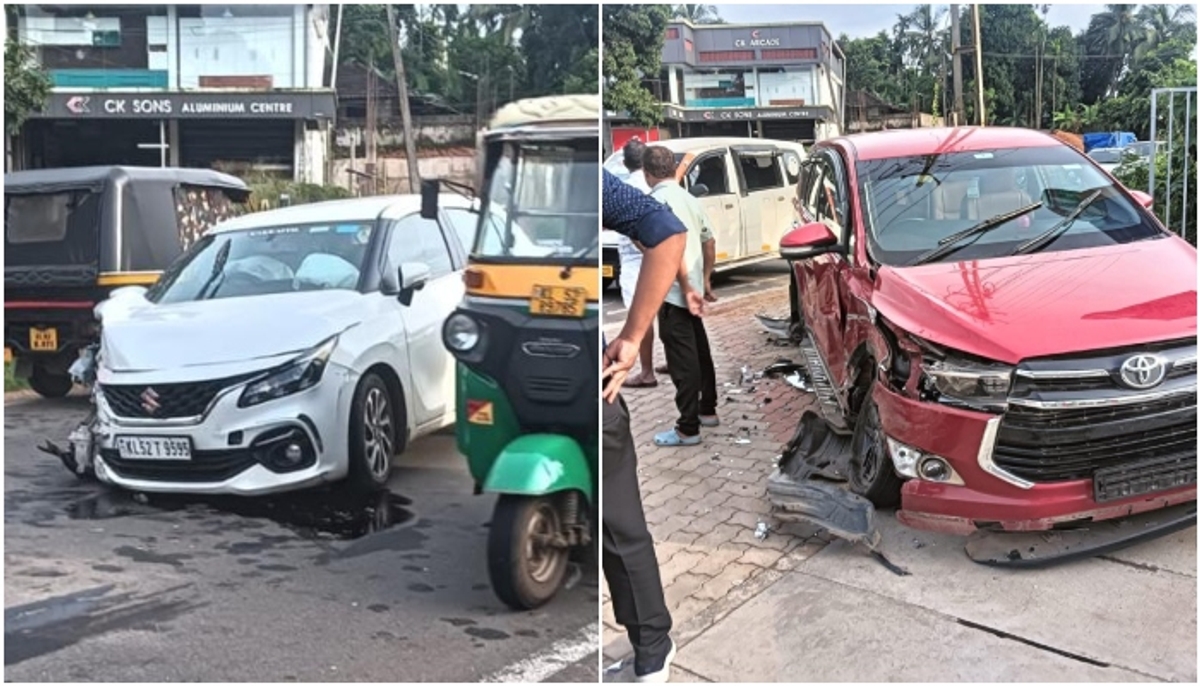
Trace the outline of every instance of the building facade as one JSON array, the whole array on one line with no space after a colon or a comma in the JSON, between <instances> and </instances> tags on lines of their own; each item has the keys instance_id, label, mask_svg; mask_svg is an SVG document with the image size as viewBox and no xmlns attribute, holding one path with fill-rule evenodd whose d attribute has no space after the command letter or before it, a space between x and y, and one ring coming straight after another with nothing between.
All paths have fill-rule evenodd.
<instances>
[{"instance_id":1,"label":"building facade","mask_svg":"<svg viewBox=\"0 0 1200 686\"><path fill-rule=\"evenodd\" d=\"M12 142L11 159L16 169L118 164L148 166L219 167L237 171L252 167L290 176L297 181L324 183L330 129L336 110L336 96L325 82L325 55L330 44L328 5L21 5L16 30L18 39L33 48L54 86L45 110L31 118Z\"/></svg>"},{"instance_id":2,"label":"building facade","mask_svg":"<svg viewBox=\"0 0 1200 686\"><path fill-rule=\"evenodd\" d=\"M819 22L694 25L684 20L669 23L663 49L663 74L656 86L669 128L680 136L748 136L809 142L839 135L844 114L845 57L825 25Z\"/></svg>"}]
</instances>

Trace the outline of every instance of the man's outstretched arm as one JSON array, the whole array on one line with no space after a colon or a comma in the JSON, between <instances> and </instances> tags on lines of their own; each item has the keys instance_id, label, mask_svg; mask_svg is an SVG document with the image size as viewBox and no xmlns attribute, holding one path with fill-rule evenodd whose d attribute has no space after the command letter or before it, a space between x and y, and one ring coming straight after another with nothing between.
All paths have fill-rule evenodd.
<instances>
[{"instance_id":1,"label":"man's outstretched arm","mask_svg":"<svg viewBox=\"0 0 1200 686\"><path fill-rule=\"evenodd\" d=\"M645 248L642 266L624 327L616 339L608 343L605 353L603 376L608 379L604 391L605 400L612 402L637 358L640 345L679 270L684 251L686 228L666 206L620 180L605 169L603 177L603 226L628 236Z\"/></svg>"}]
</instances>

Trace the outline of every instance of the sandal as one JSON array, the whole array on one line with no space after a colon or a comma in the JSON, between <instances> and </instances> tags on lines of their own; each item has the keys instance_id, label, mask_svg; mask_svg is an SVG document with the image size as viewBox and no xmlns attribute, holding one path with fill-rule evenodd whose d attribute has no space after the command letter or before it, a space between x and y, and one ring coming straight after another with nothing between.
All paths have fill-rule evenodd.
<instances>
[{"instance_id":1,"label":"sandal","mask_svg":"<svg viewBox=\"0 0 1200 686\"><path fill-rule=\"evenodd\" d=\"M625 388L653 388L658 386L658 381L653 379L649 380L639 379L627 379L622 386Z\"/></svg>"},{"instance_id":2,"label":"sandal","mask_svg":"<svg viewBox=\"0 0 1200 686\"><path fill-rule=\"evenodd\" d=\"M715 415L699 415L699 424L704 427L716 427L720 425L720 420L718 415L714 414Z\"/></svg>"},{"instance_id":3,"label":"sandal","mask_svg":"<svg viewBox=\"0 0 1200 686\"><path fill-rule=\"evenodd\" d=\"M669 374L669 370L667 365L663 364L654 368L654 372L661 374Z\"/></svg>"},{"instance_id":4,"label":"sandal","mask_svg":"<svg viewBox=\"0 0 1200 686\"><path fill-rule=\"evenodd\" d=\"M699 445L701 441L700 433L693 436L684 436L678 433L676 429L671 430L655 435L654 440L655 445L662 447L674 447Z\"/></svg>"}]
</instances>

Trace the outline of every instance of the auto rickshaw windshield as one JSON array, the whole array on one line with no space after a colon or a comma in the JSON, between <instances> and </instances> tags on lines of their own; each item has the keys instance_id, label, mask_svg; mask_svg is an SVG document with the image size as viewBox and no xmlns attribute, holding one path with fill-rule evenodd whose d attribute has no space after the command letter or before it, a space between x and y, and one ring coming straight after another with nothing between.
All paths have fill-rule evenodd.
<instances>
[{"instance_id":1,"label":"auto rickshaw windshield","mask_svg":"<svg viewBox=\"0 0 1200 686\"><path fill-rule=\"evenodd\" d=\"M473 252L473 257L552 262L565 262L599 255L598 226L599 215L598 196L599 170L596 139L592 137L549 141L500 140L489 143L480 226Z\"/></svg>"}]
</instances>

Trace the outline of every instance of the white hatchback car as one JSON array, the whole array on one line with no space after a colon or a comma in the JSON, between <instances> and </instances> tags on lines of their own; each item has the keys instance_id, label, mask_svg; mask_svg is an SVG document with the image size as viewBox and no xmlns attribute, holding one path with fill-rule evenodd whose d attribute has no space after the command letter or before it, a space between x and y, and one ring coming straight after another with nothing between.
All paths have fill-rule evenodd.
<instances>
[{"instance_id":1,"label":"white hatchback car","mask_svg":"<svg viewBox=\"0 0 1200 686\"><path fill-rule=\"evenodd\" d=\"M151 289L124 288L95 309L102 328L96 387L98 449L94 465L98 479L117 486L149 492L268 494L348 479L353 487L371 488L387 483L392 458L413 438L454 423L454 360L442 345L441 326L465 294L461 274L478 220L463 197L442 195L439 222L420 218L420 196L390 196L318 203L247 215L218 225L169 268Z\"/></svg>"}]
</instances>

